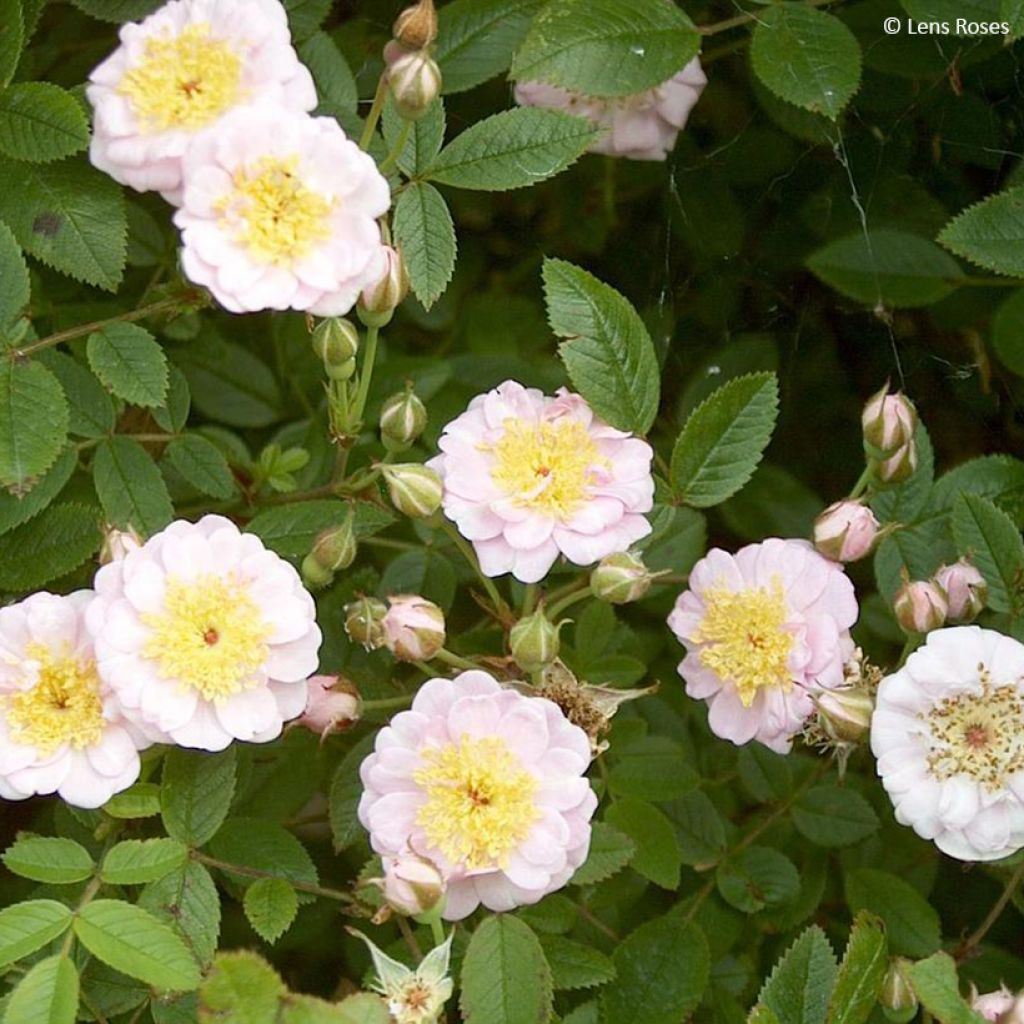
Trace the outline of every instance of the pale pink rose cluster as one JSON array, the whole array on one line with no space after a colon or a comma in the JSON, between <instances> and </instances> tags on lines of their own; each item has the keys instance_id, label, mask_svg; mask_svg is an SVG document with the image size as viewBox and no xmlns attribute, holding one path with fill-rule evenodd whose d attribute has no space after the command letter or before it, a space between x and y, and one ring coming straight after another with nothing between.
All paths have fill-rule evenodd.
<instances>
[{"instance_id":1,"label":"pale pink rose cluster","mask_svg":"<svg viewBox=\"0 0 1024 1024\"><path fill-rule=\"evenodd\" d=\"M113 560L98 570L93 589L64 596L40 593L0 610L0 795L11 800L54 792L76 806L97 807L136 781L140 768L138 750L158 742L206 750L222 750L234 741L267 742L280 735L284 722L301 715L307 706L307 678L316 670L321 637L312 600L293 567L224 517L208 515L195 524L178 520L145 542L113 543Z\"/></svg>"},{"instance_id":2,"label":"pale pink rose cluster","mask_svg":"<svg viewBox=\"0 0 1024 1024\"><path fill-rule=\"evenodd\" d=\"M86 90L96 116L90 155L95 166L138 191L156 190L178 208L174 219L182 234L181 267L192 281L209 289L221 305L232 312L295 309L327 317L350 311L363 290L373 288L386 270L388 253L376 222L390 207L390 188L372 159L349 139L334 119L307 115L318 103L312 78L293 48L285 9L279 0L172 0L141 22L122 26L119 48L93 72Z\"/></svg>"}]
</instances>

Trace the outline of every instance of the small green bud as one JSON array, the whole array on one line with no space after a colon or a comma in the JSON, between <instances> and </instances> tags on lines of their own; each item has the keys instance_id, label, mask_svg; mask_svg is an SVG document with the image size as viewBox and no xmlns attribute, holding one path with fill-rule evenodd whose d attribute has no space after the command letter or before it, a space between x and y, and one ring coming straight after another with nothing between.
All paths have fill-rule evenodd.
<instances>
[{"instance_id":1,"label":"small green bud","mask_svg":"<svg viewBox=\"0 0 1024 1024\"><path fill-rule=\"evenodd\" d=\"M511 653L516 662L524 671L533 672L553 662L559 653L560 647L559 631L560 627L549 620L542 609L538 609L532 614L521 619L511 628L509 639Z\"/></svg>"},{"instance_id":2,"label":"small green bud","mask_svg":"<svg viewBox=\"0 0 1024 1024\"><path fill-rule=\"evenodd\" d=\"M310 590L320 590L330 585L334 577L334 572L322 566L314 553L310 552L305 557L302 563L301 570L302 580Z\"/></svg>"},{"instance_id":3,"label":"small green bud","mask_svg":"<svg viewBox=\"0 0 1024 1024\"><path fill-rule=\"evenodd\" d=\"M383 465L382 474L392 502L399 511L412 518L427 518L440 508L443 494L443 486L440 476L433 470L422 464L410 463L406 464Z\"/></svg>"},{"instance_id":4,"label":"small green bud","mask_svg":"<svg viewBox=\"0 0 1024 1024\"><path fill-rule=\"evenodd\" d=\"M601 560L591 573L590 582L591 591L598 598L613 604L621 604L633 602L645 596L650 587L653 578L640 558L628 551L610 555Z\"/></svg>"},{"instance_id":5,"label":"small green bud","mask_svg":"<svg viewBox=\"0 0 1024 1024\"><path fill-rule=\"evenodd\" d=\"M886 1018L898 1024L903 1024L913 1019L918 1010L918 1000L907 974L908 961L902 958L895 958L891 962L883 983L879 1000Z\"/></svg>"},{"instance_id":6,"label":"small green bud","mask_svg":"<svg viewBox=\"0 0 1024 1024\"><path fill-rule=\"evenodd\" d=\"M314 350L322 361L328 376L335 380L348 380L355 371L355 357L359 347L359 331L349 320L340 318L328 318L321 321L313 331L312 342Z\"/></svg>"},{"instance_id":7,"label":"small green bud","mask_svg":"<svg viewBox=\"0 0 1024 1024\"><path fill-rule=\"evenodd\" d=\"M363 597L345 607L345 630L350 639L360 644L367 650L374 650L384 646L385 639L383 620L388 608L382 601L369 597Z\"/></svg>"},{"instance_id":8,"label":"small green bud","mask_svg":"<svg viewBox=\"0 0 1024 1024\"><path fill-rule=\"evenodd\" d=\"M306 561L313 560L324 573L330 574L326 582L319 582L323 587L337 571L348 568L356 558L357 546L353 524L353 517L351 512L344 522L338 526L325 529L316 537L311 551ZM315 583L323 578L321 574L311 569L309 581ZM303 564L305 572L306 564L305 560Z\"/></svg>"},{"instance_id":9,"label":"small green bud","mask_svg":"<svg viewBox=\"0 0 1024 1024\"><path fill-rule=\"evenodd\" d=\"M397 452L409 448L422 433L427 423L427 412L423 403L411 389L407 387L405 391L393 395L383 403L380 419L380 428L383 442L388 451Z\"/></svg>"}]
</instances>

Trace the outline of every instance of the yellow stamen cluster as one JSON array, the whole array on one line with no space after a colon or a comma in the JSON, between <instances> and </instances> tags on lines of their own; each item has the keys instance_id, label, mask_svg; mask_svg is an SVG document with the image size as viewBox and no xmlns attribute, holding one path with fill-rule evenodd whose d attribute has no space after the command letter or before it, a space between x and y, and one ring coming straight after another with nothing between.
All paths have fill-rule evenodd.
<instances>
[{"instance_id":1,"label":"yellow stamen cluster","mask_svg":"<svg viewBox=\"0 0 1024 1024\"><path fill-rule=\"evenodd\" d=\"M490 448L496 458L490 474L496 485L522 506L563 519L571 516L588 495L588 488L594 481L594 468L607 464L586 428L576 421L530 423L509 418L504 425L505 431L501 439Z\"/></svg>"},{"instance_id":2,"label":"yellow stamen cluster","mask_svg":"<svg viewBox=\"0 0 1024 1024\"><path fill-rule=\"evenodd\" d=\"M787 609L781 584L776 580L769 589L755 588L733 591L725 587L712 588L703 594L707 611L692 640L709 645L700 650L699 660L722 679L733 683L744 706L750 706L761 687L781 687L788 689L792 682L788 662L794 636L786 629Z\"/></svg>"},{"instance_id":3,"label":"yellow stamen cluster","mask_svg":"<svg viewBox=\"0 0 1024 1024\"><path fill-rule=\"evenodd\" d=\"M1008 778L1024 769L1024 732L1021 727L1024 717L1024 699L1015 684L995 686L984 666L978 666L982 686L981 693L963 693L940 702L928 714L919 716L930 726L930 750L927 761L932 776L941 780L967 775L991 792L1003 788Z\"/></svg>"},{"instance_id":4,"label":"yellow stamen cluster","mask_svg":"<svg viewBox=\"0 0 1024 1024\"><path fill-rule=\"evenodd\" d=\"M124 74L117 90L128 99L144 131L153 132L175 129L194 131L204 127L241 99L242 60L226 42L211 38L208 23L188 25L177 37L153 37L146 42L144 61Z\"/></svg>"},{"instance_id":5,"label":"yellow stamen cluster","mask_svg":"<svg viewBox=\"0 0 1024 1024\"><path fill-rule=\"evenodd\" d=\"M26 656L38 663L38 678L32 688L6 696L3 702L11 737L15 742L36 747L42 757L49 756L65 743L78 750L97 744L102 735L104 722L99 680L92 660L79 660L65 652L57 653L43 644L31 644L26 647Z\"/></svg>"},{"instance_id":6,"label":"yellow stamen cluster","mask_svg":"<svg viewBox=\"0 0 1024 1024\"><path fill-rule=\"evenodd\" d=\"M221 701L246 689L254 671L267 659L269 628L245 587L230 579L207 575L190 582L172 578L167 582L162 611L142 615L141 620L152 631L143 649L144 656L155 661L161 675L166 679L178 682L182 688L195 690L206 700Z\"/></svg>"},{"instance_id":7,"label":"yellow stamen cluster","mask_svg":"<svg viewBox=\"0 0 1024 1024\"><path fill-rule=\"evenodd\" d=\"M526 770L501 739L493 737L474 739L463 736L461 742L426 751L421 766L414 774L414 781L425 789L428 799L418 812L417 821L424 829L427 839L451 861L472 870L498 867L507 862L508 854L524 840L539 814L534 801L537 785L535 777Z\"/></svg>"}]
</instances>

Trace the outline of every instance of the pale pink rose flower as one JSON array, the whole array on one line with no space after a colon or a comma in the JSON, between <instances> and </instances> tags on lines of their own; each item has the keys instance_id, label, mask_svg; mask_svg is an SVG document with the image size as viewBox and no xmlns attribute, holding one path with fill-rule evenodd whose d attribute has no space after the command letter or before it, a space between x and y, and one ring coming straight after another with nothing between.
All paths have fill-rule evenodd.
<instances>
[{"instance_id":1,"label":"pale pink rose flower","mask_svg":"<svg viewBox=\"0 0 1024 1024\"><path fill-rule=\"evenodd\" d=\"M93 591L83 590L63 597L41 591L18 603L0 609L0 796L13 801L55 792L69 804L87 808L97 808L136 781L141 767L138 752L149 742L124 720L116 696L97 674L92 640L85 625L84 614L93 598Z\"/></svg>"},{"instance_id":2,"label":"pale pink rose flower","mask_svg":"<svg viewBox=\"0 0 1024 1024\"><path fill-rule=\"evenodd\" d=\"M830 505L815 520L813 534L815 548L825 556L839 562L855 561L865 557L872 551L878 538L880 525L872 510L863 502L856 500L843 500Z\"/></svg>"},{"instance_id":3,"label":"pale pink rose flower","mask_svg":"<svg viewBox=\"0 0 1024 1024\"><path fill-rule=\"evenodd\" d=\"M590 820L598 802L585 775L590 761L590 744L583 730L570 723L555 703L504 689L485 671L471 670L452 679L434 678L422 685L410 709L395 716L377 735L374 751L361 764L364 791L357 812L375 851L383 857L395 857L410 849L436 864L447 884L446 920L462 920L481 904L497 913L533 903L565 885L586 857L590 840Z\"/></svg>"},{"instance_id":4,"label":"pale pink rose flower","mask_svg":"<svg viewBox=\"0 0 1024 1024\"><path fill-rule=\"evenodd\" d=\"M283 723L304 713L307 697L307 678L316 671L321 635L315 620L315 605L292 566L266 547L256 535L241 532L229 519L209 514L196 523L178 520L148 540L141 548L101 568L95 578L96 597L87 610L86 621L94 640L99 677L117 694L126 717L156 740L200 749L222 750L234 740L268 742L281 734Z\"/></svg>"},{"instance_id":5,"label":"pale pink rose flower","mask_svg":"<svg viewBox=\"0 0 1024 1024\"><path fill-rule=\"evenodd\" d=\"M804 541L774 538L744 547L734 555L714 548L690 571L689 589L679 597L667 623L689 652L678 668L690 697L709 701L709 726L715 734L740 746L755 739L781 754L789 752L793 738L815 711L814 694L844 685L844 665L855 650L848 631L857 619L858 607L852 583L837 564L823 557Z\"/></svg>"},{"instance_id":6,"label":"pale pink rose flower","mask_svg":"<svg viewBox=\"0 0 1024 1024\"><path fill-rule=\"evenodd\" d=\"M973 993L970 1005L972 1009L987 1021L998 1022L1003 1015L1014 1009L1017 1001L1016 996L1003 985L1000 989L984 994Z\"/></svg>"},{"instance_id":7,"label":"pale pink rose flower","mask_svg":"<svg viewBox=\"0 0 1024 1024\"><path fill-rule=\"evenodd\" d=\"M279 0L172 0L140 23L128 23L120 29L121 46L92 72L86 93L94 109L94 129L89 158L95 166L115 179L139 191L157 190L176 206L181 200L182 160L199 133L218 126L223 115L243 104L279 104L295 117L316 107L317 99L312 77L292 47L286 13Z\"/></svg>"},{"instance_id":8,"label":"pale pink rose flower","mask_svg":"<svg viewBox=\"0 0 1024 1024\"><path fill-rule=\"evenodd\" d=\"M675 145L678 134L684 127L707 82L698 57L694 57L680 72L659 86L641 93L619 97L590 97L542 82L528 81L515 85L515 98L520 105L555 109L586 118L604 131L588 151L638 160L664 161Z\"/></svg>"},{"instance_id":9,"label":"pale pink rose flower","mask_svg":"<svg viewBox=\"0 0 1024 1024\"><path fill-rule=\"evenodd\" d=\"M219 123L216 130L198 137L184 160L185 194L173 220L182 231L182 267L188 279L209 289L221 305L232 312L295 309L321 316L341 316L354 306L363 288L380 278L387 260L377 219L390 208L390 189L371 158L346 136L334 118L312 118L266 104L234 110Z\"/></svg>"},{"instance_id":10,"label":"pale pink rose flower","mask_svg":"<svg viewBox=\"0 0 1024 1024\"><path fill-rule=\"evenodd\" d=\"M483 573L493 577L509 572L526 584L541 580L561 554L576 565L589 565L613 553L624 551L652 530L644 514L653 508L652 449L645 441L608 425L596 416L582 397L561 388L554 399L509 380L471 401L467 411L445 426L438 445L442 453L427 464L441 475L444 485L443 510L475 548Z\"/></svg>"},{"instance_id":11,"label":"pale pink rose flower","mask_svg":"<svg viewBox=\"0 0 1024 1024\"><path fill-rule=\"evenodd\" d=\"M406 661L422 661L432 659L445 644L446 634L444 615L438 606L417 595L394 595L388 598L389 607L382 620L384 644L398 659Z\"/></svg>"}]
</instances>

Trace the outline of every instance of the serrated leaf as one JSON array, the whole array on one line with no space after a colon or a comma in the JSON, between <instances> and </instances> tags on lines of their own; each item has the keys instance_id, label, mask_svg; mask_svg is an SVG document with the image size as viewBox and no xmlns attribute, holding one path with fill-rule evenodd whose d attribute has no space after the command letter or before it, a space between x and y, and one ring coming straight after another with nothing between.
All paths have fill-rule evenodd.
<instances>
[{"instance_id":1,"label":"serrated leaf","mask_svg":"<svg viewBox=\"0 0 1024 1024\"><path fill-rule=\"evenodd\" d=\"M112 817L124 820L157 816L160 812L160 787L154 783L135 783L134 785L112 797L103 807L104 812Z\"/></svg>"},{"instance_id":2,"label":"serrated leaf","mask_svg":"<svg viewBox=\"0 0 1024 1024\"><path fill-rule=\"evenodd\" d=\"M6 87L18 65L23 45L23 19L19 0L0 0L0 89Z\"/></svg>"},{"instance_id":3,"label":"serrated leaf","mask_svg":"<svg viewBox=\"0 0 1024 1024\"><path fill-rule=\"evenodd\" d=\"M298 909L298 901L295 891L290 884L282 879L274 878L263 878L255 880L246 890L243 903L246 916L254 930L267 942L273 943L285 933L292 924Z\"/></svg>"},{"instance_id":4,"label":"serrated leaf","mask_svg":"<svg viewBox=\"0 0 1024 1024\"><path fill-rule=\"evenodd\" d=\"M0 968L31 954L63 934L71 924L73 917L70 909L63 904L51 899L39 899L18 903L0 910Z\"/></svg>"},{"instance_id":5,"label":"serrated leaf","mask_svg":"<svg viewBox=\"0 0 1024 1024\"><path fill-rule=\"evenodd\" d=\"M806 5L785 3L772 5L758 13L751 41L751 60L754 71L763 84L780 98L796 106L835 119L857 91L860 83L861 53L857 39L846 25L834 16Z\"/></svg>"},{"instance_id":6,"label":"serrated leaf","mask_svg":"<svg viewBox=\"0 0 1024 1024\"><path fill-rule=\"evenodd\" d=\"M674 890L679 886L682 857L675 831L666 816L651 804L631 798L614 801L605 814L607 822L630 837L636 846L636 852L629 865L636 871L663 888Z\"/></svg>"},{"instance_id":7,"label":"serrated leaf","mask_svg":"<svg viewBox=\"0 0 1024 1024\"><path fill-rule=\"evenodd\" d=\"M835 956L825 935L819 927L813 925L800 936L776 966L761 991L758 1002L772 1011L780 1024L824 1024L837 973Z\"/></svg>"},{"instance_id":8,"label":"serrated leaf","mask_svg":"<svg viewBox=\"0 0 1024 1024\"><path fill-rule=\"evenodd\" d=\"M875 1005L888 968L887 943L884 927L880 919L866 912L856 916L839 971L828 1011L827 1024L864 1024Z\"/></svg>"},{"instance_id":9,"label":"serrated leaf","mask_svg":"<svg viewBox=\"0 0 1024 1024\"><path fill-rule=\"evenodd\" d=\"M297 49L302 60L312 74L320 100L319 110L335 115L355 115L358 99L356 81L348 64L334 40L325 32L317 31L299 44Z\"/></svg>"},{"instance_id":10,"label":"serrated leaf","mask_svg":"<svg viewBox=\"0 0 1024 1024\"><path fill-rule=\"evenodd\" d=\"M153 536L173 519L173 507L162 475L153 459L141 444L126 436L115 436L101 443L97 448L93 463L93 477L97 494L110 523L121 528L132 526L144 536Z\"/></svg>"},{"instance_id":11,"label":"serrated leaf","mask_svg":"<svg viewBox=\"0 0 1024 1024\"><path fill-rule=\"evenodd\" d=\"M668 0L630 0L626 5L617 0L553 0L540 11L512 62L511 78L518 81L539 80L583 94L597 96L625 96L651 89L672 78L698 53L701 38L687 15Z\"/></svg>"},{"instance_id":12,"label":"serrated leaf","mask_svg":"<svg viewBox=\"0 0 1024 1024\"><path fill-rule=\"evenodd\" d=\"M617 797L633 797L653 802L659 802L677 799L696 787L700 781L699 774L683 762L685 757L681 745L665 736L650 736L629 745L621 751L612 764L608 778L609 791Z\"/></svg>"},{"instance_id":13,"label":"serrated leaf","mask_svg":"<svg viewBox=\"0 0 1024 1024\"><path fill-rule=\"evenodd\" d=\"M737 761L737 769L742 783L754 798L760 802L784 799L789 793L792 785L792 771L787 757L776 753L763 745L755 743L741 747Z\"/></svg>"},{"instance_id":14,"label":"serrated leaf","mask_svg":"<svg viewBox=\"0 0 1024 1024\"><path fill-rule=\"evenodd\" d=\"M2 333L21 316L30 299L30 283L27 265L20 247L10 229L0 221L0 339L4 338Z\"/></svg>"},{"instance_id":15,"label":"serrated leaf","mask_svg":"<svg viewBox=\"0 0 1024 1024\"><path fill-rule=\"evenodd\" d=\"M83 109L70 93L56 85L48 82L22 82L11 86L0 94L0 153L18 160L44 162L60 159L86 148L89 141L89 128Z\"/></svg>"},{"instance_id":16,"label":"serrated leaf","mask_svg":"<svg viewBox=\"0 0 1024 1024\"><path fill-rule=\"evenodd\" d=\"M345 756L334 773L328 795L328 813L335 852L339 852L351 846L363 833L357 811L363 788L359 773L362 761L373 748L375 736L370 734L359 741Z\"/></svg>"},{"instance_id":17,"label":"serrated leaf","mask_svg":"<svg viewBox=\"0 0 1024 1024\"><path fill-rule=\"evenodd\" d=\"M31 164L0 158L0 179L5 182L0 194L0 219L5 220L25 252L57 270L74 278L114 292L122 279L126 258L127 218L121 188L110 178L76 158L49 164Z\"/></svg>"},{"instance_id":18,"label":"serrated leaf","mask_svg":"<svg viewBox=\"0 0 1024 1024\"><path fill-rule=\"evenodd\" d=\"M37 962L17 985L12 994L4 1016L4 1024L72 1024L76 1019L79 1000L79 976L74 964L65 954L58 954Z\"/></svg>"},{"instance_id":19,"label":"serrated leaf","mask_svg":"<svg viewBox=\"0 0 1024 1024\"><path fill-rule=\"evenodd\" d=\"M112 393L133 404L151 407L163 405L168 387L168 370L166 358L161 347L149 332L136 324L119 322L110 324L89 336L87 346L89 364L96 375Z\"/></svg>"},{"instance_id":20,"label":"serrated leaf","mask_svg":"<svg viewBox=\"0 0 1024 1024\"><path fill-rule=\"evenodd\" d=\"M318 882L317 870L306 848L300 840L285 828L269 822L241 817L231 817L218 831L211 841L210 850L216 857L233 864L269 873L295 883L314 885ZM223 876L239 887L247 887L254 883L252 876L239 874L222 868Z\"/></svg>"},{"instance_id":21,"label":"serrated leaf","mask_svg":"<svg viewBox=\"0 0 1024 1024\"><path fill-rule=\"evenodd\" d=\"M413 182L398 196L393 217L393 227L395 239L402 252L409 275L412 289L424 307L429 309L445 290L454 272L457 244L452 218L444 199L432 185L422 182Z\"/></svg>"},{"instance_id":22,"label":"serrated leaf","mask_svg":"<svg viewBox=\"0 0 1024 1024\"><path fill-rule=\"evenodd\" d=\"M39 882L55 884L69 884L81 881L91 876L96 866L88 850L72 839L30 835L20 835L3 854L3 864L13 873Z\"/></svg>"},{"instance_id":23,"label":"serrated leaf","mask_svg":"<svg viewBox=\"0 0 1024 1024\"><path fill-rule=\"evenodd\" d=\"M719 893L727 903L745 913L755 913L766 908L791 902L798 896L800 889L800 877L794 864L780 852L768 847L748 846L720 864L716 873L716 882Z\"/></svg>"},{"instance_id":24,"label":"serrated leaf","mask_svg":"<svg viewBox=\"0 0 1024 1024\"><path fill-rule=\"evenodd\" d=\"M395 516L385 508L365 502L348 503L330 498L268 508L257 514L248 524L247 530L259 536L267 547L285 557L302 558L308 553L318 533L327 527L339 525L345 521L350 511L354 510L354 529L357 540L372 535L394 522Z\"/></svg>"},{"instance_id":25,"label":"serrated leaf","mask_svg":"<svg viewBox=\"0 0 1024 1024\"><path fill-rule=\"evenodd\" d=\"M616 947L612 957L617 976L603 991L601 1003L604 1021L641 1021L645 1024L674 1024L687 1019L699 1003L707 986L710 968L710 955L704 935L695 924L684 922L677 914L669 914L639 926Z\"/></svg>"},{"instance_id":26,"label":"serrated leaf","mask_svg":"<svg viewBox=\"0 0 1024 1024\"><path fill-rule=\"evenodd\" d=\"M77 466L77 453L73 447L68 447L58 458L51 469L40 480L35 483L27 494L20 496L0 491L0 534L5 533L39 514L57 497L69 480Z\"/></svg>"},{"instance_id":27,"label":"serrated leaf","mask_svg":"<svg viewBox=\"0 0 1024 1024\"><path fill-rule=\"evenodd\" d=\"M820 846L831 847L845 846L858 842L875 832L879 827L878 818L870 804L859 793L840 786L824 785L814 787L801 795L792 810L793 821L799 831L812 842Z\"/></svg>"},{"instance_id":28,"label":"serrated leaf","mask_svg":"<svg viewBox=\"0 0 1024 1024\"><path fill-rule=\"evenodd\" d=\"M236 780L236 754L233 746L220 753L208 753L172 748L165 757L161 793L161 811L164 825L169 835L192 847L200 847L210 840L224 822L234 795Z\"/></svg>"},{"instance_id":29,"label":"serrated leaf","mask_svg":"<svg viewBox=\"0 0 1024 1024\"><path fill-rule=\"evenodd\" d=\"M589 988L606 983L615 977L615 968L611 959L591 947L559 935L544 935L539 939L552 974L554 990L567 990Z\"/></svg>"},{"instance_id":30,"label":"serrated leaf","mask_svg":"<svg viewBox=\"0 0 1024 1024\"><path fill-rule=\"evenodd\" d=\"M722 818L706 793L699 789L692 791L679 800L666 805L665 809L675 827L683 863L705 868L718 862L726 850L725 827Z\"/></svg>"},{"instance_id":31,"label":"serrated leaf","mask_svg":"<svg viewBox=\"0 0 1024 1024\"><path fill-rule=\"evenodd\" d=\"M619 292L572 264L561 260L546 259L543 268L545 296L549 323L557 336L567 339L559 347L559 352L575 388L609 424L641 435L648 431L656 417L660 396L660 372L650 335L635 309Z\"/></svg>"},{"instance_id":32,"label":"serrated leaf","mask_svg":"<svg viewBox=\"0 0 1024 1024\"><path fill-rule=\"evenodd\" d=\"M953 507L953 530L959 552L970 557L989 585L987 600L988 606L997 611L1015 613L1018 607L1024 571L1024 543L1020 531L1007 514L988 499L975 494L961 493Z\"/></svg>"},{"instance_id":33,"label":"serrated leaf","mask_svg":"<svg viewBox=\"0 0 1024 1024\"><path fill-rule=\"evenodd\" d=\"M73 356L51 349L40 352L38 358L58 379L69 407L69 433L88 438L105 437L114 431L116 420L114 401L93 373Z\"/></svg>"},{"instance_id":34,"label":"serrated leaf","mask_svg":"<svg viewBox=\"0 0 1024 1024\"><path fill-rule=\"evenodd\" d=\"M71 0L75 7L95 18L110 22L117 23L140 20L160 6L160 0Z\"/></svg>"},{"instance_id":35,"label":"serrated leaf","mask_svg":"<svg viewBox=\"0 0 1024 1024\"><path fill-rule=\"evenodd\" d=\"M101 877L107 884L122 885L144 884L155 881L176 870L183 868L188 858L188 851L184 844L172 838L161 837L141 840L125 840L112 847L104 858L101 869Z\"/></svg>"},{"instance_id":36,"label":"serrated leaf","mask_svg":"<svg viewBox=\"0 0 1024 1024\"><path fill-rule=\"evenodd\" d=\"M907 967L912 987L925 1010L941 1024L983 1024L985 1018L971 1009L961 996L955 961L946 953L940 952Z\"/></svg>"},{"instance_id":37,"label":"serrated leaf","mask_svg":"<svg viewBox=\"0 0 1024 1024\"><path fill-rule=\"evenodd\" d=\"M961 212L942 229L937 240L951 251L977 265L1001 274L1024 275L1024 187L1016 187L989 197Z\"/></svg>"},{"instance_id":38,"label":"serrated leaf","mask_svg":"<svg viewBox=\"0 0 1024 1024\"><path fill-rule=\"evenodd\" d=\"M314 33L325 19L331 7L332 0L283 0L288 16L290 28L295 39L302 40Z\"/></svg>"},{"instance_id":39,"label":"serrated leaf","mask_svg":"<svg viewBox=\"0 0 1024 1024\"><path fill-rule=\"evenodd\" d=\"M179 937L167 926L140 907L119 900L99 899L88 904L78 912L74 926L76 936L89 951L113 968L159 989L170 991L189 991L198 987L200 979L198 964Z\"/></svg>"},{"instance_id":40,"label":"serrated leaf","mask_svg":"<svg viewBox=\"0 0 1024 1024\"><path fill-rule=\"evenodd\" d=\"M216 498L225 499L236 493L235 481L225 456L212 442L197 434L189 434L174 439L167 445L166 456L170 463L185 480L202 493Z\"/></svg>"},{"instance_id":41,"label":"serrated leaf","mask_svg":"<svg viewBox=\"0 0 1024 1024\"><path fill-rule=\"evenodd\" d=\"M775 373L756 373L735 378L714 392L692 412L674 445L671 462L671 483L677 496L691 506L708 507L721 503L741 489L751 478L770 440L777 416L778 402L778 385Z\"/></svg>"},{"instance_id":42,"label":"serrated leaf","mask_svg":"<svg viewBox=\"0 0 1024 1024\"><path fill-rule=\"evenodd\" d=\"M146 886L139 897L138 904L166 923L179 935L201 964L206 965L212 960L215 953L220 932L221 911L220 896L211 875L205 866L190 859L181 871L175 871Z\"/></svg>"},{"instance_id":43,"label":"serrated leaf","mask_svg":"<svg viewBox=\"0 0 1024 1024\"><path fill-rule=\"evenodd\" d=\"M76 569L99 549L102 538L99 523L99 509L79 504L63 503L50 506L38 516L0 537L0 587L13 591L24 591L37 588Z\"/></svg>"},{"instance_id":44,"label":"serrated leaf","mask_svg":"<svg viewBox=\"0 0 1024 1024\"><path fill-rule=\"evenodd\" d=\"M384 139L389 151L396 149L404 132L408 131L406 141L397 158L397 165L408 177L413 178L421 172L426 170L439 153L442 146L446 127L446 119L443 101L438 97L421 116L411 123L403 119L390 96L384 107L381 124Z\"/></svg>"},{"instance_id":45,"label":"serrated leaf","mask_svg":"<svg viewBox=\"0 0 1024 1024\"><path fill-rule=\"evenodd\" d=\"M906 881L896 875L870 868L857 868L846 873L845 882L846 900L852 912L866 910L881 918L885 924L892 953L913 957L928 956L939 948L941 937L939 916L924 897Z\"/></svg>"},{"instance_id":46,"label":"serrated leaf","mask_svg":"<svg viewBox=\"0 0 1024 1024\"><path fill-rule=\"evenodd\" d=\"M475 123L446 146L422 177L448 186L472 190L501 191L530 186L558 174L577 160L598 135L597 130L586 120L556 111L537 108L518 108L493 115Z\"/></svg>"},{"instance_id":47,"label":"serrated leaf","mask_svg":"<svg viewBox=\"0 0 1024 1024\"><path fill-rule=\"evenodd\" d=\"M462 965L460 1007L467 1024L538 1024L549 1019L553 997L551 974L539 941L528 925L515 917L499 915L485 918L472 935Z\"/></svg>"},{"instance_id":48,"label":"serrated leaf","mask_svg":"<svg viewBox=\"0 0 1024 1024\"><path fill-rule=\"evenodd\" d=\"M172 433L180 432L187 424L191 403L191 395L188 382L181 370L175 364L169 364L168 391L164 404L152 410L152 415L162 429Z\"/></svg>"},{"instance_id":49,"label":"serrated leaf","mask_svg":"<svg viewBox=\"0 0 1024 1024\"><path fill-rule=\"evenodd\" d=\"M28 490L28 482L48 471L66 445L69 421L68 405L59 382L55 376L39 362L8 358L3 359L0 368L0 485L20 491Z\"/></svg>"},{"instance_id":50,"label":"serrated leaf","mask_svg":"<svg viewBox=\"0 0 1024 1024\"><path fill-rule=\"evenodd\" d=\"M200 991L200 1011L203 1016L211 1014L213 1020L218 1018L238 1024L277 1024L279 1003L288 991L274 969L256 954L248 952L219 953Z\"/></svg>"}]
</instances>

